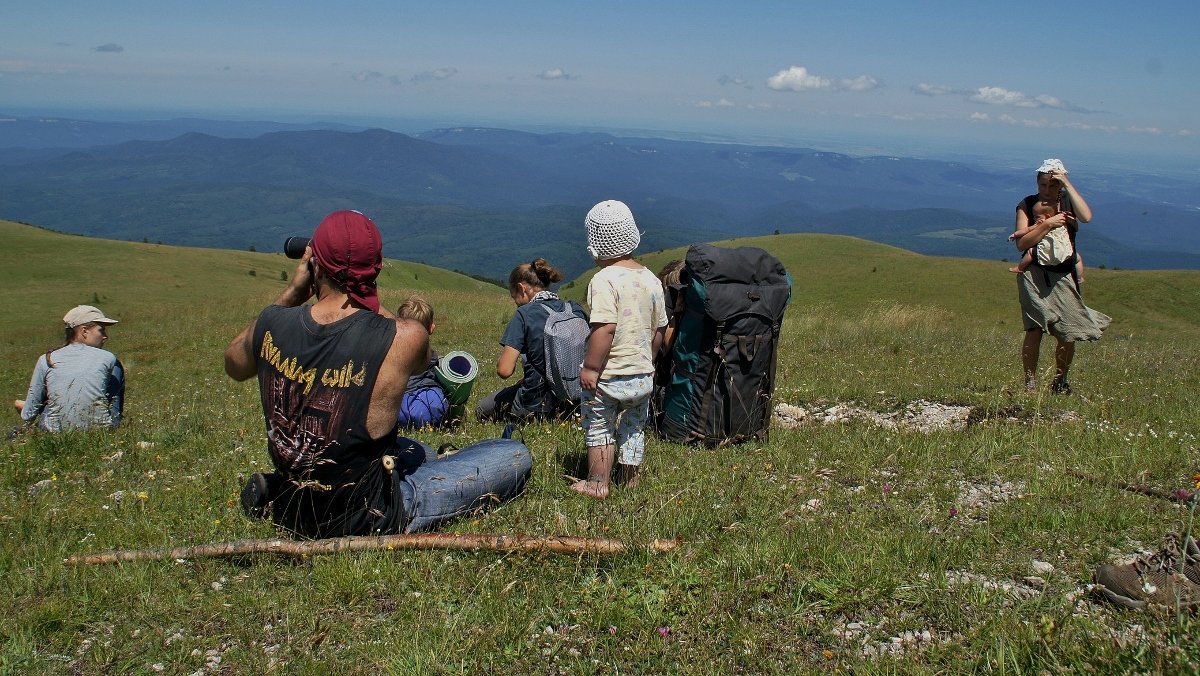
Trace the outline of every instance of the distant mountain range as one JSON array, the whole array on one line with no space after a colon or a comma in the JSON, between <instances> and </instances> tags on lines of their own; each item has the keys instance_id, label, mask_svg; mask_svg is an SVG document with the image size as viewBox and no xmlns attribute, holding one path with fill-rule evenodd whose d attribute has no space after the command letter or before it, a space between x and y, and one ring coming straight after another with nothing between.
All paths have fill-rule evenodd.
<instances>
[{"instance_id":1,"label":"distant mountain range","mask_svg":"<svg viewBox=\"0 0 1200 676\"><path fill-rule=\"evenodd\" d=\"M373 217L385 234L386 255L494 278L504 277L513 265L541 254L573 276L591 265L584 248L583 215L594 202L611 197L629 202L644 232L643 251L703 241L782 232L826 232L848 234L925 253L995 259L1016 257L1005 236L1011 231L1014 205L1034 188L1033 175L985 171L959 163L895 157L858 157L809 149L720 144L596 134L537 134L495 129L461 128L432 131L415 137L379 129L294 128L286 125L178 120L167 123L81 123L0 120L0 216L72 233L213 247L276 250L285 236L309 233L324 213L341 208L358 208ZM1167 178L1090 175L1080 186L1097 215L1079 242L1091 266L1200 269L1200 209L1200 186Z\"/></svg>"}]
</instances>

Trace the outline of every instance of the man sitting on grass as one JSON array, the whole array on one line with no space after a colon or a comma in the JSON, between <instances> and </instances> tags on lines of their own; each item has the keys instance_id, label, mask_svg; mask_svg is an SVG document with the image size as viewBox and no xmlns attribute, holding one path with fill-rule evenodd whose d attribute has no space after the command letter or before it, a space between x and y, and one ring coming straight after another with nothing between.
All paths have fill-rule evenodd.
<instances>
[{"instance_id":1,"label":"man sitting on grass","mask_svg":"<svg viewBox=\"0 0 1200 676\"><path fill-rule=\"evenodd\" d=\"M382 240L375 223L357 211L338 211L327 216L318 227L287 289L230 343L224 354L227 375L241 382L257 375L267 431L267 442L276 473L253 475L242 492L243 507L253 516L271 515L278 525L308 537L398 533L428 529L491 502L508 499L519 493L530 473L533 461L527 448L515 442L471 446L450 457L439 458L427 447L397 435L397 415L409 377L425 368L428 356L428 332L417 322L381 313L375 281L382 266ZM314 294L316 303L303 305Z\"/></svg>"}]
</instances>

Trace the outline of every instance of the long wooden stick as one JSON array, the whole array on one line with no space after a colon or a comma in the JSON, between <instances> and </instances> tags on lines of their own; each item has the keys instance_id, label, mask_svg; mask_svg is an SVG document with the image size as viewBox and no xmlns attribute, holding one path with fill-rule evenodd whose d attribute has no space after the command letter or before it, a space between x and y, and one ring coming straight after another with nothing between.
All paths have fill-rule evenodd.
<instances>
[{"instance_id":1,"label":"long wooden stick","mask_svg":"<svg viewBox=\"0 0 1200 676\"><path fill-rule=\"evenodd\" d=\"M429 533L373 536L355 536L307 541L284 539L253 539L159 550L119 550L87 555L74 555L64 560L67 565L104 564L154 560L228 557L267 554L296 557L352 551L406 549L438 549L480 551L527 551L572 554L603 555L620 554L636 549L644 549L655 553L671 551L678 546L679 540L656 539L643 546L631 546L615 539L566 536L549 536Z\"/></svg>"}]
</instances>

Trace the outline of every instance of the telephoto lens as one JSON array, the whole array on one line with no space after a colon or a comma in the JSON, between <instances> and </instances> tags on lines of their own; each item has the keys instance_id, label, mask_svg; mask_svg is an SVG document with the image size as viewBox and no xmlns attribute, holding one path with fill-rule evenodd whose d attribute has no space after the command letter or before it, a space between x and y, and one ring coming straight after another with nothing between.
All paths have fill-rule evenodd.
<instances>
[{"instance_id":1,"label":"telephoto lens","mask_svg":"<svg viewBox=\"0 0 1200 676\"><path fill-rule=\"evenodd\" d=\"M311 238L300 236L293 236L285 239L283 246L283 251L288 258L295 259L299 259L303 257L305 250L311 241Z\"/></svg>"}]
</instances>

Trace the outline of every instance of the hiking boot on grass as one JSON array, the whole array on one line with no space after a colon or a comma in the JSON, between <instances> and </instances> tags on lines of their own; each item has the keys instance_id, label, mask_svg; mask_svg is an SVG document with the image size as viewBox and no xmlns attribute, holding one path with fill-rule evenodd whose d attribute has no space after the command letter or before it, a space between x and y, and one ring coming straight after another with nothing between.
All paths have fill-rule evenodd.
<instances>
[{"instance_id":1,"label":"hiking boot on grass","mask_svg":"<svg viewBox=\"0 0 1200 676\"><path fill-rule=\"evenodd\" d=\"M1164 547L1155 554L1141 557L1127 564L1101 566L1094 573L1095 591L1107 600L1127 608L1141 610L1148 604L1161 605L1195 612L1200 606L1200 585L1185 575L1185 558L1180 551L1178 537L1174 534L1168 534ZM1200 576L1200 572L1193 563L1193 573Z\"/></svg>"},{"instance_id":2,"label":"hiking boot on grass","mask_svg":"<svg viewBox=\"0 0 1200 676\"><path fill-rule=\"evenodd\" d=\"M1072 395L1072 387L1064 376L1057 376L1052 383L1051 388L1052 392L1056 394L1067 395Z\"/></svg>"},{"instance_id":3,"label":"hiking boot on grass","mask_svg":"<svg viewBox=\"0 0 1200 676\"><path fill-rule=\"evenodd\" d=\"M273 484L276 484L277 475L273 474L268 476L261 473L254 473L249 478L241 493L241 502L244 513L251 518L266 518L269 509Z\"/></svg>"}]
</instances>

